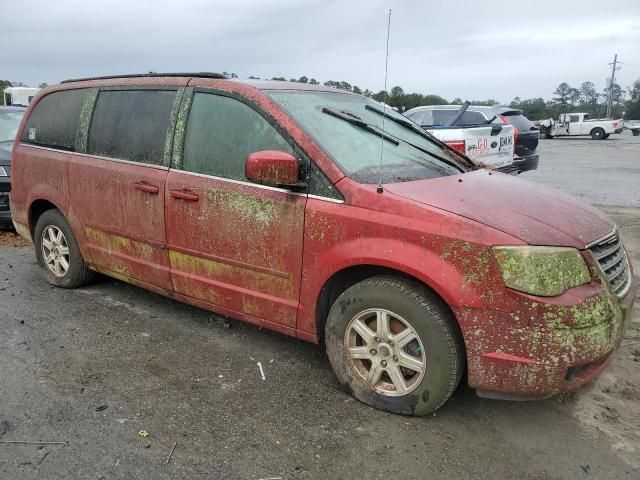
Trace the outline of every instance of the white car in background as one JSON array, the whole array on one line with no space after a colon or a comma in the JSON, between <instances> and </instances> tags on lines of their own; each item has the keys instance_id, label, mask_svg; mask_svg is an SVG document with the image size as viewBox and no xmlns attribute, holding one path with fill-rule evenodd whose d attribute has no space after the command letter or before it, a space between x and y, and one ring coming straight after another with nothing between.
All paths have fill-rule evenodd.
<instances>
[{"instance_id":1,"label":"white car in background","mask_svg":"<svg viewBox=\"0 0 640 480\"><path fill-rule=\"evenodd\" d=\"M549 139L559 136L591 136L593 140L607 139L610 134L623 132L623 121L619 119L618 120L604 119L590 119L588 113L568 113L560 115L557 121L550 119L538 121L541 137Z\"/></svg>"},{"instance_id":2,"label":"white car in background","mask_svg":"<svg viewBox=\"0 0 640 480\"><path fill-rule=\"evenodd\" d=\"M515 131L513 126L504 122L491 107L471 106L466 102L462 105L440 105L416 107L404 113L408 118L451 147L470 158L473 162L506 172L511 172L517 170L513 165L515 141Z\"/></svg>"}]
</instances>

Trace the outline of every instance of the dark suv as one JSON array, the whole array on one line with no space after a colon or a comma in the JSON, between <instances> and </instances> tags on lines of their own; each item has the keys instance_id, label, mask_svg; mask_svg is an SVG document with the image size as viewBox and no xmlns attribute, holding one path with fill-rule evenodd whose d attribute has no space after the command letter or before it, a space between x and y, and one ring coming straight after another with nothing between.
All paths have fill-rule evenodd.
<instances>
[{"instance_id":1,"label":"dark suv","mask_svg":"<svg viewBox=\"0 0 640 480\"><path fill-rule=\"evenodd\" d=\"M8 107L4 106L0 108L0 228L7 228L11 226L11 219L9 203L10 181L10 166L11 154L18 127L26 109L25 107Z\"/></svg>"},{"instance_id":2,"label":"dark suv","mask_svg":"<svg viewBox=\"0 0 640 480\"><path fill-rule=\"evenodd\" d=\"M518 173L537 169L539 161L539 157L537 150L539 135L539 130L524 116L522 111L508 107L495 107L494 110L505 122L511 124L516 130L515 148L514 153L513 166L517 168Z\"/></svg>"}]
</instances>

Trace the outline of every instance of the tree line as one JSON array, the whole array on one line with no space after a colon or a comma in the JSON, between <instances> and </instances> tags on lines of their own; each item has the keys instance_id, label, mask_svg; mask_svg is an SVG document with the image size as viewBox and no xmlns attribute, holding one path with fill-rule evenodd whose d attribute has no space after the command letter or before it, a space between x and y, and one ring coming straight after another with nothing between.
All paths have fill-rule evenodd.
<instances>
[{"instance_id":1,"label":"tree line","mask_svg":"<svg viewBox=\"0 0 640 480\"><path fill-rule=\"evenodd\" d=\"M559 114L574 111L587 112L593 118L605 116L610 91L612 95L612 104L611 115L616 118L623 117L629 119L640 119L640 78L625 90L615 82L610 90L609 83L602 91L598 91L594 83L589 81L583 82L577 87L573 87L566 82L560 83L553 93L553 97L549 101L541 97L525 99L516 97L507 105L522 110L524 115L533 120L549 118L557 118ZM406 93L402 87L396 85L387 92L383 90L376 92L352 84L346 81L326 80L322 85L364 95L379 102L383 102L403 112L415 107L429 105L462 104L462 98L455 98L451 102L436 94ZM321 81L305 76L290 78L288 81L316 85L321 85ZM471 104L488 106L500 104L494 98L482 100L470 100ZM11 86L28 86L22 83L0 80L0 96L5 88ZM223 72L228 78L238 78L237 73ZM271 81L287 81L285 77L270 77ZM39 88L47 87L47 83L40 83ZM249 79L261 79L252 75Z\"/></svg>"}]
</instances>

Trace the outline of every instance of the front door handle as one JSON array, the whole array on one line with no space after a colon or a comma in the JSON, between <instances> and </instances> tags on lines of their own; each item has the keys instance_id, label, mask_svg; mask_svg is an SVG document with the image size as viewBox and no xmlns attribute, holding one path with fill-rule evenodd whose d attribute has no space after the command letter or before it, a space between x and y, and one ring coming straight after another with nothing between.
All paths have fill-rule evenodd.
<instances>
[{"instance_id":1,"label":"front door handle","mask_svg":"<svg viewBox=\"0 0 640 480\"><path fill-rule=\"evenodd\" d=\"M141 191L151 194L158 194L160 189L158 188L160 187L141 181L139 182L134 183L134 188Z\"/></svg>"},{"instance_id":2,"label":"front door handle","mask_svg":"<svg viewBox=\"0 0 640 480\"><path fill-rule=\"evenodd\" d=\"M199 195L196 194L191 192L180 190L171 190L170 192L171 196L177 199L191 202L195 202L199 201Z\"/></svg>"}]
</instances>

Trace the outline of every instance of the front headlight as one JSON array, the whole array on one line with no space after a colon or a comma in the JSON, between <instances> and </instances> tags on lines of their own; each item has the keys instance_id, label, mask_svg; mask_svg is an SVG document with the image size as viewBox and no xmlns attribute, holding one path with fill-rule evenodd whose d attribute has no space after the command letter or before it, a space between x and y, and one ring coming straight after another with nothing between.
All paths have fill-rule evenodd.
<instances>
[{"instance_id":1,"label":"front headlight","mask_svg":"<svg viewBox=\"0 0 640 480\"><path fill-rule=\"evenodd\" d=\"M4 167L0 166L0 177L7 177L8 175L8 174Z\"/></svg>"},{"instance_id":2,"label":"front headlight","mask_svg":"<svg viewBox=\"0 0 640 480\"><path fill-rule=\"evenodd\" d=\"M501 246L492 248L502 271L502 275L506 286L514 290L540 296L553 296L560 295L568 289L590 282L591 277L587 266L578 249L564 247L527 246Z\"/></svg>"}]
</instances>

